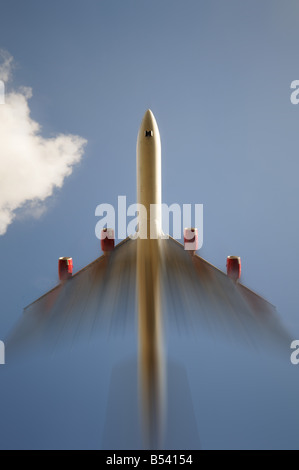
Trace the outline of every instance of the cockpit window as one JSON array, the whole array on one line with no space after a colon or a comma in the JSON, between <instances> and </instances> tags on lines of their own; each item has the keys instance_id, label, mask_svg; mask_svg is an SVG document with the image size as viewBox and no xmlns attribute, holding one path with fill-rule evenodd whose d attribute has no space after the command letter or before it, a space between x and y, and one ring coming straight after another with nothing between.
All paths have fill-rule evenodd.
<instances>
[{"instance_id":1,"label":"cockpit window","mask_svg":"<svg viewBox=\"0 0 299 470\"><path fill-rule=\"evenodd\" d=\"M146 130L145 133L145 137L152 137L153 135L153 131L151 130Z\"/></svg>"}]
</instances>

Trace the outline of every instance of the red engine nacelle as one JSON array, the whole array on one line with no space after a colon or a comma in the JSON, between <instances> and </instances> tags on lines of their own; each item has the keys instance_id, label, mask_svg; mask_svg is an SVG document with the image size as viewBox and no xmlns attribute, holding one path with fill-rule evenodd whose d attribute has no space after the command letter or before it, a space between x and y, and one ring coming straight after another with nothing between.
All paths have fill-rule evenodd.
<instances>
[{"instance_id":1,"label":"red engine nacelle","mask_svg":"<svg viewBox=\"0 0 299 470\"><path fill-rule=\"evenodd\" d=\"M59 279L62 280L66 280L72 277L73 269L73 261L71 257L60 257L58 261L58 269Z\"/></svg>"},{"instance_id":2,"label":"red engine nacelle","mask_svg":"<svg viewBox=\"0 0 299 470\"><path fill-rule=\"evenodd\" d=\"M104 253L108 253L114 250L115 243L115 239L114 230L110 228L104 228L101 233L101 248Z\"/></svg>"},{"instance_id":3,"label":"red engine nacelle","mask_svg":"<svg viewBox=\"0 0 299 470\"><path fill-rule=\"evenodd\" d=\"M194 252L198 250L198 232L197 228L185 228L184 231L184 249L189 251Z\"/></svg>"},{"instance_id":4,"label":"red engine nacelle","mask_svg":"<svg viewBox=\"0 0 299 470\"><path fill-rule=\"evenodd\" d=\"M227 274L232 280L237 281L239 278L240 280L241 272L241 258L237 256L228 256L227 259L227 265L226 263L227 269Z\"/></svg>"}]
</instances>

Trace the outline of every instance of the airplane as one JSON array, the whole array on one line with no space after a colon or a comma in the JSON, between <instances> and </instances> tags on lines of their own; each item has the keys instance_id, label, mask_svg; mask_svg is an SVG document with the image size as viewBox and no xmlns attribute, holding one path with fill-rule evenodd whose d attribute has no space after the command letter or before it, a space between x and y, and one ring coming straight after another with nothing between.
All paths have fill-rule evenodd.
<instances>
[{"instance_id":1,"label":"airplane","mask_svg":"<svg viewBox=\"0 0 299 470\"><path fill-rule=\"evenodd\" d=\"M115 246L114 231L109 226L103 229L101 244L103 255L78 272L73 274L73 258L61 256L58 261L59 284L24 309L24 314L11 339L15 344L42 344L46 339L46 333L50 330L58 342L84 333L88 337L105 326L111 329L135 322L134 310L127 307L135 304L135 291L137 295L138 353L138 373L142 410L144 439L147 447L155 448L162 439L165 404L165 384L164 327L168 321L176 324L178 328L186 326L204 328L211 334L234 336L249 345L271 344L278 347L288 341L288 336L281 325L274 306L241 283L241 259L237 256L227 256L227 273L223 272L196 254L198 243L198 227L184 229L184 245L171 237L166 237L162 230L162 212L161 143L159 129L152 111L148 109L142 119L137 138L137 202L147 210L138 212L137 238L128 237Z\"/></svg>"}]
</instances>

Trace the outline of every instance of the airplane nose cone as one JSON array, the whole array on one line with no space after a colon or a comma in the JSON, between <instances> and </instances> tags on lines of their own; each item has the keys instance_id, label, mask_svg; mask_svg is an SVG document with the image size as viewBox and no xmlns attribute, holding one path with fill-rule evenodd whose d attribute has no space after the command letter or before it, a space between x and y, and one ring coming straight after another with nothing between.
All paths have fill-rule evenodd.
<instances>
[{"instance_id":1,"label":"airplane nose cone","mask_svg":"<svg viewBox=\"0 0 299 470\"><path fill-rule=\"evenodd\" d=\"M156 120L154 116L154 115L150 109L148 109L145 113L142 122L142 127L143 129L148 128L149 130L153 130L155 126L157 126Z\"/></svg>"},{"instance_id":2,"label":"airplane nose cone","mask_svg":"<svg viewBox=\"0 0 299 470\"><path fill-rule=\"evenodd\" d=\"M147 109L144 115L143 120L150 121L155 120L153 112L149 109Z\"/></svg>"},{"instance_id":3,"label":"airplane nose cone","mask_svg":"<svg viewBox=\"0 0 299 470\"><path fill-rule=\"evenodd\" d=\"M158 126L155 118L153 113L149 108L145 113L143 117L139 131L139 139L148 138L150 137L154 137L154 139L159 138L160 138L159 133Z\"/></svg>"}]
</instances>

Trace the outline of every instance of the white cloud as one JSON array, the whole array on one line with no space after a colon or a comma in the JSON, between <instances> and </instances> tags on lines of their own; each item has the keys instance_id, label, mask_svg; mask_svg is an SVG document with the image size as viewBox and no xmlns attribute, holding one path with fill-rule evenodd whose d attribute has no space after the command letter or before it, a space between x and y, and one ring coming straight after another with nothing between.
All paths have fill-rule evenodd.
<instances>
[{"instance_id":1,"label":"white cloud","mask_svg":"<svg viewBox=\"0 0 299 470\"><path fill-rule=\"evenodd\" d=\"M4 82L6 82L10 80L12 71L13 61L13 57L6 51L2 49L0 49L0 58L1 62L0 67L0 79Z\"/></svg>"},{"instance_id":2,"label":"white cloud","mask_svg":"<svg viewBox=\"0 0 299 470\"><path fill-rule=\"evenodd\" d=\"M5 233L9 224L11 224L15 216L15 211L26 203L26 213L28 213L28 207L32 207L32 215L36 217L45 210L40 203L53 194L55 188L61 188L65 178L71 174L73 165L79 162L83 155L86 140L79 136L60 134L53 138L43 138L40 132L40 125L30 117L30 110L28 101L32 95L31 88L24 88L18 91L12 91L5 94L5 104L0 104L0 236ZM2 66L0 63L0 78L5 82L10 78L13 59L9 54L0 51L0 59L2 59Z\"/></svg>"}]
</instances>

